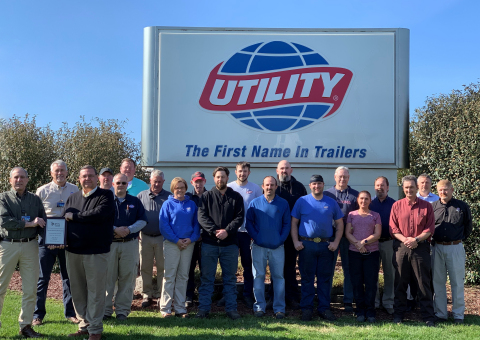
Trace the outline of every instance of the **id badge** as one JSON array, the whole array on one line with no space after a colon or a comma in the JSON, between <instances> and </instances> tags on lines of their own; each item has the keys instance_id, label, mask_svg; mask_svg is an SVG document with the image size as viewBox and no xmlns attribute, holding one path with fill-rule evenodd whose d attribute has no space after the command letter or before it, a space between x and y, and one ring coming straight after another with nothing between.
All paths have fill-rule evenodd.
<instances>
[{"instance_id":1,"label":"id badge","mask_svg":"<svg viewBox=\"0 0 480 340\"><path fill-rule=\"evenodd\" d=\"M57 207L64 207L65 206L65 202L61 201L59 202L57 202Z\"/></svg>"},{"instance_id":2,"label":"id badge","mask_svg":"<svg viewBox=\"0 0 480 340\"><path fill-rule=\"evenodd\" d=\"M30 222L30 216L21 216L21 220L25 222Z\"/></svg>"}]
</instances>

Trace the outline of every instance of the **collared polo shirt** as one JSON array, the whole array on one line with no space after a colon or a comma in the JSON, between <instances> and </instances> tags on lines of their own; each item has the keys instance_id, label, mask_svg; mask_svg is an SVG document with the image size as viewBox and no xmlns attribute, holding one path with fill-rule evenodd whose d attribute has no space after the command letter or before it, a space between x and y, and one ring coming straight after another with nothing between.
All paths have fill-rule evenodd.
<instances>
[{"instance_id":1,"label":"collared polo shirt","mask_svg":"<svg viewBox=\"0 0 480 340\"><path fill-rule=\"evenodd\" d=\"M435 221L435 231L434 240L440 242L450 242L460 240L464 240L472 233L472 218L470 208L465 202L453 198L444 205L440 200L433 203L432 206L434 211Z\"/></svg>"},{"instance_id":2,"label":"collared polo shirt","mask_svg":"<svg viewBox=\"0 0 480 340\"><path fill-rule=\"evenodd\" d=\"M434 194L430 192L427 197L424 197L419 194L419 192L417 192L417 197L425 201L432 203L439 200L439 196Z\"/></svg>"},{"instance_id":3,"label":"collared polo shirt","mask_svg":"<svg viewBox=\"0 0 480 340\"><path fill-rule=\"evenodd\" d=\"M393 204L397 201L388 196L383 200L383 202L378 199L378 197L375 197L370 204L369 209L376 212L380 215L382 227L381 239L387 239L391 238L389 224L391 211Z\"/></svg>"},{"instance_id":4,"label":"collared polo shirt","mask_svg":"<svg viewBox=\"0 0 480 340\"><path fill-rule=\"evenodd\" d=\"M38 196L41 198L47 217L62 217L64 214L64 205L70 195L74 193L79 191L78 187L75 185L67 182L63 187L61 187L52 181L49 183L42 186L37 189L36 194Z\"/></svg>"},{"instance_id":5,"label":"collared polo shirt","mask_svg":"<svg viewBox=\"0 0 480 340\"><path fill-rule=\"evenodd\" d=\"M332 221L337 220L344 217L342 212L337 202L331 198L324 195L320 200L315 199L312 194L308 194L308 195L300 197L297 201L291 213L292 216L300 221L298 230L299 236L311 238L330 238L333 234Z\"/></svg>"}]
</instances>

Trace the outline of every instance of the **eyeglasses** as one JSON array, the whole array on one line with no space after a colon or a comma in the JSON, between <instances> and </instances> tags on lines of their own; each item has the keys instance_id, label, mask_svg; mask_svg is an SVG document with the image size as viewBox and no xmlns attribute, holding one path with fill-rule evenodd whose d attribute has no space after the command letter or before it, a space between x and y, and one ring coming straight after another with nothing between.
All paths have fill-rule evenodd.
<instances>
[{"instance_id":1,"label":"eyeglasses","mask_svg":"<svg viewBox=\"0 0 480 340\"><path fill-rule=\"evenodd\" d=\"M125 185L128 183L126 182L116 182L116 185Z\"/></svg>"}]
</instances>

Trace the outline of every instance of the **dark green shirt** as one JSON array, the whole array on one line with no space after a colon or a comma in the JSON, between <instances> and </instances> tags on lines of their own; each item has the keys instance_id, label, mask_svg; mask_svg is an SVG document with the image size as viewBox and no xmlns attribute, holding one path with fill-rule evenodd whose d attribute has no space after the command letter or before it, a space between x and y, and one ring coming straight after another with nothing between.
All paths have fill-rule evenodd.
<instances>
[{"instance_id":1,"label":"dark green shirt","mask_svg":"<svg viewBox=\"0 0 480 340\"><path fill-rule=\"evenodd\" d=\"M3 238L19 239L26 238L31 238L37 236L41 229L40 227L31 227L25 228L25 222L29 222L33 221L38 217L43 218L46 222L46 214L41 199L36 195L26 190L22 196L18 196L16 191L12 189L11 191L0 193L0 237Z\"/></svg>"}]
</instances>

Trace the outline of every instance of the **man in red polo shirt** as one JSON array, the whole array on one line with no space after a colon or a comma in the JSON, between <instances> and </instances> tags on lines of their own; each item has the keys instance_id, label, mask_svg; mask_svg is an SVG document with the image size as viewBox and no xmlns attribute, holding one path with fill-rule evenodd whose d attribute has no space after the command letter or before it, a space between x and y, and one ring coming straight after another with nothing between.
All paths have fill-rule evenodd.
<instances>
[{"instance_id":1,"label":"man in red polo shirt","mask_svg":"<svg viewBox=\"0 0 480 340\"><path fill-rule=\"evenodd\" d=\"M435 326L435 317L433 305L433 295L431 285L431 272L430 241L435 229L435 220L431 203L419 199L416 195L418 189L416 176L410 175L402 178L402 186L406 197L394 203L390 218L390 232L394 238L393 246L394 250L393 264L395 271L394 323L400 324L407 309L407 288L413 274L418 282L419 289L418 293L422 317L427 326Z\"/></svg>"}]
</instances>

